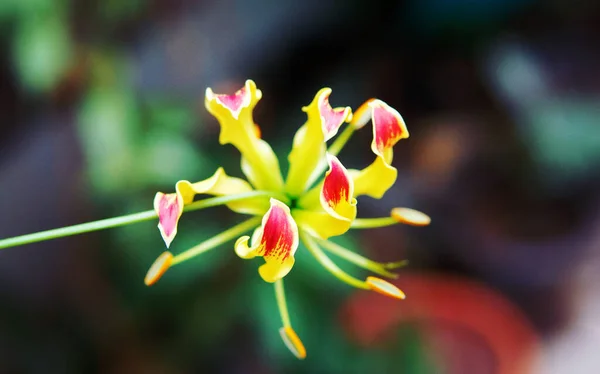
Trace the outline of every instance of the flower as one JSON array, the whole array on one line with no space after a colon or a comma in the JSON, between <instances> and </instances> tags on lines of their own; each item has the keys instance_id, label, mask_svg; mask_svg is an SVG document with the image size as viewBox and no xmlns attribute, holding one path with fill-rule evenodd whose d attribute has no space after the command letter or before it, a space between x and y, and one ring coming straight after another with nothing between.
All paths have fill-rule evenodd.
<instances>
[{"instance_id":1,"label":"flower","mask_svg":"<svg viewBox=\"0 0 600 374\"><path fill-rule=\"evenodd\" d=\"M283 279L293 268L295 254L300 242L335 277L355 287L373 291L398 299L404 299L406 295L395 286L380 278L370 276L363 280L356 278L341 270L325 252L331 253L358 266L388 278L397 277L392 271L406 262L379 263L363 257L329 240L352 229L381 227L399 223L404 223L423 226L429 223L429 217L422 213L408 208L394 208L389 217L373 218L357 218L357 197L365 195L380 199L396 180L397 170L391 165L394 144L410 135L400 114L381 100L371 98L353 114L349 107L332 108L329 101L332 90L324 87L317 93L311 103L302 109L307 115L307 122L296 132L288 158L289 169L285 180L282 176L278 159L269 144L261 139L260 129L253 119L253 109L263 95L252 80L248 80L242 88L232 95L214 93L209 87L206 91L205 107L218 120L221 130L219 140L221 144L231 144L241 152L241 169L247 180L229 176L220 167L210 178L194 183L184 180L177 182L173 193L157 193L154 200L154 208L159 218L158 227L168 249L177 233L177 225L184 211L188 209L226 204L232 211L253 217L175 256L168 251L163 253L151 267L145 280L146 285L152 285L170 268L215 247L238 238L234 246L235 253L244 260L262 256L265 263L259 267L259 274L265 282L273 283L283 325L280 334L286 345L298 358L305 358L306 351L296 332L292 329L285 299ZM371 121L374 136L371 147L375 157L373 163L361 170L347 170L337 156L353 134ZM212 195L216 197L194 202L195 195ZM346 123L345 129L338 135L338 130ZM337 137L328 148L326 142ZM253 230L252 236L242 235Z\"/></svg>"}]
</instances>

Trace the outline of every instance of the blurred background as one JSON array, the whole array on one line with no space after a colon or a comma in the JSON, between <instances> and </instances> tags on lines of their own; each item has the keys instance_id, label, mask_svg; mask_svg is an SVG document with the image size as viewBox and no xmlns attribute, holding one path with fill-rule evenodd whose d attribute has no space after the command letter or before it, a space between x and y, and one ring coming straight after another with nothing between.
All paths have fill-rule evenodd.
<instances>
[{"instance_id":1,"label":"blurred background","mask_svg":"<svg viewBox=\"0 0 600 374\"><path fill-rule=\"evenodd\" d=\"M322 86L332 87L331 105L357 107L369 97L379 97L402 112L412 136L396 146L397 185L381 200L361 199L359 216L385 216L393 206L408 206L427 212L434 221L428 228L400 226L350 233L340 241L379 261L410 260L396 284L409 295L403 303L355 290L333 278L300 247L295 268L285 280L293 325L308 349L308 359L298 362L284 347L276 330L281 326L272 289L255 273L260 261L240 261L228 247L221 247L172 270L150 289L141 282L148 268L165 247L153 222L4 250L0 254L0 373L239 373L592 374L600 372L600 185L600 1L506 0L304 1L300 2L156 0L0 0L0 238L150 209L155 191L171 191L177 179L203 180L221 164L232 175L240 175L238 151L218 145L218 124L203 108L204 89L232 93L251 77L264 92L254 116L285 166L293 133L305 121L301 109ZM239 221L231 212L219 208L186 216L172 250L178 253ZM355 136L340 157L347 167L363 167L371 161L369 130Z\"/></svg>"}]
</instances>

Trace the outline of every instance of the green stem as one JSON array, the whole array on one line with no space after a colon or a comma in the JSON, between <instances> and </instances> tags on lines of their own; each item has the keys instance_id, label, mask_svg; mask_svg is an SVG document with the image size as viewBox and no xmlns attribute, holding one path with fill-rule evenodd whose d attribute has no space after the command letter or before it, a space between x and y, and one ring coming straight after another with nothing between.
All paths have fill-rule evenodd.
<instances>
[{"instance_id":1,"label":"green stem","mask_svg":"<svg viewBox=\"0 0 600 374\"><path fill-rule=\"evenodd\" d=\"M393 279L397 278L397 274L390 272L386 270L386 264L373 261L347 249L346 248L335 243L327 240L317 238L318 243L326 250L358 266L371 271L377 274Z\"/></svg>"},{"instance_id":2,"label":"green stem","mask_svg":"<svg viewBox=\"0 0 600 374\"><path fill-rule=\"evenodd\" d=\"M371 289L365 282L351 276L340 269L319 247L312 237L301 230L300 235L303 242L309 251L321 265L333 275L342 281L357 288L366 289Z\"/></svg>"},{"instance_id":3,"label":"green stem","mask_svg":"<svg viewBox=\"0 0 600 374\"><path fill-rule=\"evenodd\" d=\"M373 228L384 227L394 225L399 223L397 220L391 217L383 217L379 218L364 218L362 219L358 218L353 221L351 225L351 229L368 229Z\"/></svg>"},{"instance_id":4,"label":"green stem","mask_svg":"<svg viewBox=\"0 0 600 374\"><path fill-rule=\"evenodd\" d=\"M338 135L332 144L328 149L327 152L332 155L337 156L351 137L356 130L354 126L349 124L346 127L342 133Z\"/></svg>"},{"instance_id":5,"label":"green stem","mask_svg":"<svg viewBox=\"0 0 600 374\"><path fill-rule=\"evenodd\" d=\"M232 240L246 232L256 228L260 223L263 217L256 216L232 227L209 239L179 254L173 258L171 266L176 265L227 242Z\"/></svg>"},{"instance_id":6,"label":"green stem","mask_svg":"<svg viewBox=\"0 0 600 374\"><path fill-rule=\"evenodd\" d=\"M157 213L153 210L148 210L142 212L116 217L91 222L28 234L0 240L0 249L18 246L47 240L101 230L151 220L157 218ZM251 191L249 192L240 194L215 197L197 201L184 207L184 212L192 211L222 205L228 203L261 196L273 196L273 193L266 191ZM287 201L286 197L283 201Z\"/></svg>"},{"instance_id":7,"label":"green stem","mask_svg":"<svg viewBox=\"0 0 600 374\"><path fill-rule=\"evenodd\" d=\"M291 327L291 321L290 319L286 301L283 279L279 279L274 284L277 303L282 321L283 327Z\"/></svg>"}]
</instances>

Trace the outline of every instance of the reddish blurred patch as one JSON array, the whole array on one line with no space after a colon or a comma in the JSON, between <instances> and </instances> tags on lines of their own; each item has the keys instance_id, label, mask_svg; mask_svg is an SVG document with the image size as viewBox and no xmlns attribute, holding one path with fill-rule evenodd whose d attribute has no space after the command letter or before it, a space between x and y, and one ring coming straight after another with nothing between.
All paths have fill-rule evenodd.
<instances>
[{"instance_id":1,"label":"reddish blurred patch","mask_svg":"<svg viewBox=\"0 0 600 374\"><path fill-rule=\"evenodd\" d=\"M362 345L370 346L374 344L385 342L391 330L405 323L415 324L421 332L427 349L442 365L450 373L479 373L512 374L531 373L536 366L540 353L539 339L529 322L515 306L502 296L480 284L465 279L429 274L407 274L392 282L407 293L407 299L401 302L383 297L373 293L361 292L353 296L343 310L343 322L352 339Z\"/></svg>"}]
</instances>

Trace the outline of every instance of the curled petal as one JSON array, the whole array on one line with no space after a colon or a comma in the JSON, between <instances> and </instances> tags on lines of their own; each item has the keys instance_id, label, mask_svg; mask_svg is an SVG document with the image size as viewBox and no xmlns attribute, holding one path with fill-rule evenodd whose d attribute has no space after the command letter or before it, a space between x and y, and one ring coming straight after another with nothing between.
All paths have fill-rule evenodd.
<instances>
[{"instance_id":1,"label":"curled petal","mask_svg":"<svg viewBox=\"0 0 600 374\"><path fill-rule=\"evenodd\" d=\"M409 134L405 124L401 116L396 110L389 106L381 100L376 99L369 102L369 106L372 110L373 136L373 141L371 147L373 152L380 157L385 157L385 151L392 148L400 139L408 138Z\"/></svg>"},{"instance_id":2,"label":"curled petal","mask_svg":"<svg viewBox=\"0 0 600 374\"><path fill-rule=\"evenodd\" d=\"M288 157L290 167L286 181L286 191L293 196L298 196L304 191L307 186L309 178L317 166L323 159L325 154L326 148L325 142L335 136L340 126L351 118L351 111L349 107L343 108L332 108L329 103L329 97L331 93L331 88L322 88L315 96L312 102L307 106L303 108L308 117L306 124L301 127L295 135L291 152Z\"/></svg>"},{"instance_id":3,"label":"curled petal","mask_svg":"<svg viewBox=\"0 0 600 374\"><path fill-rule=\"evenodd\" d=\"M367 195L377 199L381 198L390 187L395 183L397 176L397 169L386 162L384 158L378 156L372 164L362 170L351 170L350 173L352 175L354 183L354 196ZM389 154L393 151L389 150Z\"/></svg>"},{"instance_id":4,"label":"curled petal","mask_svg":"<svg viewBox=\"0 0 600 374\"><path fill-rule=\"evenodd\" d=\"M168 249L177 232L177 225L182 213L185 205L192 203L196 194L225 195L237 194L252 191L252 187L245 181L238 178L227 176L223 168L219 168L214 175L207 179L199 182L194 183L184 180L177 182L176 187L176 192L167 194L160 192L157 193L154 200L154 208L159 218L159 222L158 227ZM258 197L251 199L228 203L227 206L235 212L246 214L261 214L268 209L268 204L265 198Z\"/></svg>"},{"instance_id":5,"label":"curled petal","mask_svg":"<svg viewBox=\"0 0 600 374\"><path fill-rule=\"evenodd\" d=\"M231 114L234 119L238 119L242 109L249 107L251 104L255 105L254 98L256 102L261 99L262 93L256 87L253 81L248 80L245 85L235 93L231 95L223 94L214 94L210 88L207 89L206 94L206 100L214 100L223 107L230 111Z\"/></svg>"},{"instance_id":6,"label":"curled petal","mask_svg":"<svg viewBox=\"0 0 600 374\"><path fill-rule=\"evenodd\" d=\"M306 358L306 350L302 342L298 336L293 329L294 328L287 326L289 327L281 327L279 330L280 335L287 348L299 359L303 359Z\"/></svg>"},{"instance_id":7,"label":"curled petal","mask_svg":"<svg viewBox=\"0 0 600 374\"><path fill-rule=\"evenodd\" d=\"M244 119L251 119L252 111L258 102L262 97L262 92L257 89L255 82L251 80L247 80L244 86L235 93L231 95L223 94L215 94L210 87L206 89L205 98L205 105L208 111L216 117L231 117L231 119L237 120L244 116ZM222 129L220 136L220 141L222 144L231 143L236 136L235 134L231 134L232 129ZM254 122L246 123L244 121L243 125L247 125L254 132Z\"/></svg>"},{"instance_id":8,"label":"curled petal","mask_svg":"<svg viewBox=\"0 0 600 374\"><path fill-rule=\"evenodd\" d=\"M321 205L326 212L339 219L352 220L352 210L350 206L357 204L354 198L354 182L346 169L336 157L331 155L327 154L327 159L330 168L325 176L321 190L320 199Z\"/></svg>"},{"instance_id":9,"label":"curled petal","mask_svg":"<svg viewBox=\"0 0 600 374\"><path fill-rule=\"evenodd\" d=\"M270 201L271 206L265 215L263 216L261 228L254 233L251 247L247 246L250 237L246 236L239 238L235 245L235 252L242 258L248 259L259 256L264 258L266 263L259 268L259 273L263 280L271 283L284 277L291 269L295 261L294 255L299 243L298 228L296 223L290 213L290 209L284 203L272 198Z\"/></svg>"},{"instance_id":10,"label":"curled petal","mask_svg":"<svg viewBox=\"0 0 600 374\"><path fill-rule=\"evenodd\" d=\"M374 162L366 168L360 171L352 170L351 172L355 185L355 189L354 196L364 195L368 195L374 198L381 198L390 187L395 183L397 176L397 170L391 164L393 157L393 146L401 139L410 137L405 124L400 114L384 102L378 99L370 99L362 105L357 110L353 119L351 125L358 129L362 127L371 119L373 126L373 140L371 146L372 151L376 154L376 158Z\"/></svg>"},{"instance_id":11,"label":"curled petal","mask_svg":"<svg viewBox=\"0 0 600 374\"><path fill-rule=\"evenodd\" d=\"M339 127L346 121L351 119L352 115L350 107L341 108L332 108L329 102L329 97L331 93L331 88L325 88L320 90L316 97L322 133L323 133L324 141L327 141L337 134ZM302 108L310 115L310 106L307 108Z\"/></svg>"},{"instance_id":12,"label":"curled petal","mask_svg":"<svg viewBox=\"0 0 600 374\"><path fill-rule=\"evenodd\" d=\"M239 150L246 165L243 170L255 187L261 189L268 189L278 191L282 189L283 183L278 160L270 146L264 141L260 139L260 130L254 121L252 113L254 108L262 96L262 92L256 88L256 84L251 80L247 80L245 86L232 95L216 94L208 87L206 91L205 104L207 109L219 122L221 129L219 140L220 144L232 144Z\"/></svg>"},{"instance_id":13,"label":"curled petal","mask_svg":"<svg viewBox=\"0 0 600 374\"><path fill-rule=\"evenodd\" d=\"M177 225L183 211L183 199L176 193L165 194L159 191L155 196L153 205L159 219L158 228L168 249L177 232Z\"/></svg>"}]
</instances>

